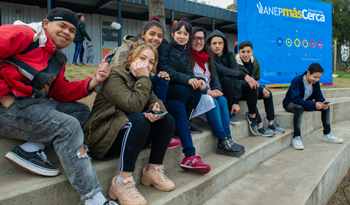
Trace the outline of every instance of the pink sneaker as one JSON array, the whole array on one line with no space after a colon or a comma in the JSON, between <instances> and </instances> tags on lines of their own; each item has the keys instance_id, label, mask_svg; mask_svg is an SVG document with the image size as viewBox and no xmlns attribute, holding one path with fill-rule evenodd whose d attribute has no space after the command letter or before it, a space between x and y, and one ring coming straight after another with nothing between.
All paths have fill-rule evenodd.
<instances>
[{"instance_id":1,"label":"pink sneaker","mask_svg":"<svg viewBox=\"0 0 350 205\"><path fill-rule=\"evenodd\" d=\"M171 138L171 140L169 144L167 149L172 149L178 147L181 143L181 141L179 140L177 140L173 138Z\"/></svg>"},{"instance_id":2,"label":"pink sneaker","mask_svg":"<svg viewBox=\"0 0 350 205\"><path fill-rule=\"evenodd\" d=\"M211 166L207 164L203 163L204 162L200 159L202 158L196 154L188 157L186 157L184 158L180 166L183 170L190 172L192 172L202 174L206 174L210 172L211 168Z\"/></svg>"}]
</instances>

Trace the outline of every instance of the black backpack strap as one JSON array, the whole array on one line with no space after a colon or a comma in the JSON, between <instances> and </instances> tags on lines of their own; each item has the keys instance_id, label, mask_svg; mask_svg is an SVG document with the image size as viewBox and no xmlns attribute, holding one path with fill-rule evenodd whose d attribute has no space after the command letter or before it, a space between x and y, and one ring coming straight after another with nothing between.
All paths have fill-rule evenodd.
<instances>
[{"instance_id":1,"label":"black backpack strap","mask_svg":"<svg viewBox=\"0 0 350 205\"><path fill-rule=\"evenodd\" d=\"M18 54L25 54L39 47L39 39L37 40L36 41L31 43L25 50Z\"/></svg>"}]
</instances>

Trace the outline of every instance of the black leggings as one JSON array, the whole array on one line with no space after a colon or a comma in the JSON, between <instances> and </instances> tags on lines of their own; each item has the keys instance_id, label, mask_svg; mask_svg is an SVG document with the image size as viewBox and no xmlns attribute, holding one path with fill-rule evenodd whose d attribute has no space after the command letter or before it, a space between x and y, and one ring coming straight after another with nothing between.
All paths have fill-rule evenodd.
<instances>
[{"instance_id":1,"label":"black leggings","mask_svg":"<svg viewBox=\"0 0 350 205\"><path fill-rule=\"evenodd\" d=\"M177 84L171 83L169 86L167 94L167 99L176 100L181 102L185 105L187 114L187 118L189 119L193 111L197 106L200 100L202 94L200 90L199 89L195 90L192 89L194 88L190 85Z\"/></svg>"},{"instance_id":2,"label":"black leggings","mask_svg":"<svg viewBox=\"0 0 350 205\"><path fill-rule=\"evenodd\" d=\"M114 143L108 152L107 151L106 157L112 156L116 156L120 153L120 161L119 170L127 172L133 172L135 168L135 164L139 154L143 148L152 142L151 155L150 153L149 163L154 164L162 164L163 162L164 156L171 139L173 133L175 128L175 120L170 114L166 114L163 119L156 121L152 123L141 113L133 113L126 115L129 121L124 128L121 129Z\"/></svg>"},{"instance_id":3,"label":"black leggings","mask_svg":"<svg viewBox=\"0 0 350 205\"><path fill-rule=\"evenodd\" d=\"M270 94L269 98L263 98L263 89L265 88L259 87L259 94L258 99L263 99L265 110L267 116L266 116L269 121L272 120L274 120L275 115L274 111L273 98L271 91L270 91L267 89L270 93ZM257 113L256 111L257 122L258 124L262 122L261 116L260 115L258 109L256 109Z\"/></svg>"}]
</instances>

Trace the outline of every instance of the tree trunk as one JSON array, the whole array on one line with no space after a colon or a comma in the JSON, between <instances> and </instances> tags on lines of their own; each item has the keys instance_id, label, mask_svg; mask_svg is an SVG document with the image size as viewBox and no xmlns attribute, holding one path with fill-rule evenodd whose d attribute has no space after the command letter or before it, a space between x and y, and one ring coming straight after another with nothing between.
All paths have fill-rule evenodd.
<instances>
[{"instance_id":1,"label":"tree trunk","mask_svg":"<svg viewBox=\"0 0 350 205\"><path fill-rule=\"evenodd\" d=\"M153 17L158 17L163 25L164 29L165 32L166 30L166 23L165 18L166 18L164 10L164 0L148 0L149 20L150 19Z\"/></svg>"},{"instance_id":2,"label":"tree trunk","mask_svg":"<svg viewBox=\"0 0 350 205\"><path fill-rule=\"evenodd\" d=\"M342 44L339 43L339 40L337 45L337 49L336 53L337 51L336 60L336 70L338 71L342 71L342 59L341 50Z\"/></svg>"}]
</instances>

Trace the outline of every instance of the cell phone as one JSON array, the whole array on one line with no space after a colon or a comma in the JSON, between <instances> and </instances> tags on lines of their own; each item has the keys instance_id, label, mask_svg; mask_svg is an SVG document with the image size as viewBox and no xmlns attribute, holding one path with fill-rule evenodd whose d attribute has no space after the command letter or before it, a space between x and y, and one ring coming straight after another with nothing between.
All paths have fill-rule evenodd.
<instances>
[{"instance_id":1,"label":"cell phone","mask_svg":"<svg viewBox=\"0 0 350 205\"><path fill-rule=\"evenodd\" d=\"M152 110L148 110L144 113L152 113L152 115L157 116L162 116L168 113L168 111L164 111Z\"/></svg>"},{"instance_id":2,"label":"cell phone","mask_svg":"<svg viewBox=\"0 0 350 205\"><path fill-rule=\"evenodd\" d=\"M324 101L326 102L322 102L325 104L329 104L331 102Z\"/></svg>"}]
</instances>

